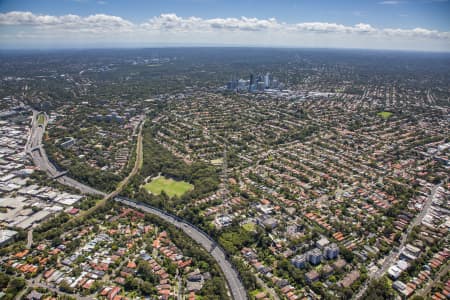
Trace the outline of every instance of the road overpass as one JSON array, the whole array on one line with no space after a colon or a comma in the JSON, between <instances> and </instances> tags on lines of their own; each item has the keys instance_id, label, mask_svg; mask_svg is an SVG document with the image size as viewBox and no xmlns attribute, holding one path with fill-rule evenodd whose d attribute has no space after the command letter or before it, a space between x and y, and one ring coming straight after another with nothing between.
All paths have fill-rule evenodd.
<instances>
[{"instance_id":1,"label":"road overpass","mask_svg":"<svg viewBox=\"0 0 450 300\"><path fill-rule=\"evenodd\" d=\"M42 139L47 123L47 115L45 114L44 124L37 124L37 117L39 114L35 111L33 111L33 115L30 132L30 136L25 147L25 151L30 155L34 163L40 170L44 171L52 178L63 184L77 189L83 193L103 196L107 195L103 192L83 184L71 178L66 175L67 172L58 170L49 160L44 148L42 146Z\"/></svg>"},{"instance_id":2,"label":"road overpass","mask_svg":"<svg viewBox=\"0 0 450 300\"><path fill-rule=\"evenodd\" d=\"M247 300L247 294L238 273L233 267L228 259L224 250L207 234L195 226L183 220L178 217L145 204L121 197L116 197L118 193L115 191L107 195L103 192L83 184L65 175L58 177L61 173L48 159L44 147L41 146L42 137L47 123L47 118L46 114L44 124L37 126L37 112L34 111L31 129L29 138L25 147L26 152L31 156L36 166L47 173L51 177L63 184L77 189L84 193L90 194L101 195L107 199L111 198L120 203L140 209L147 213L155 215L170 223L183 231L211 254L218 264L224 274L228 288L234 300Z\"/></svg>"}]
</instances>

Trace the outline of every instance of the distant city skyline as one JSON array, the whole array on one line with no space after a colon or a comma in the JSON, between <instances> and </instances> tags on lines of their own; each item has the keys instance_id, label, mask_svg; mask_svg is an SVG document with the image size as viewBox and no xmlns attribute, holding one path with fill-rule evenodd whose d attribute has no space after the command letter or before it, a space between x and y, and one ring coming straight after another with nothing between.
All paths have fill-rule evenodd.
<instances>
[{"instance_id":1,"label":"distant city skyline","mask_svg":"<svg viewBox=\"0 0 450 300\"><path fill-rule=\"evenodd\" d=\"M248 46L312 48L351 48L450 52L450 2L446 0L385 1L326 1L296 0L269 1L173 0L163 1L65 0L61 1L49 0L38 1L22 0L17 1L3 0L0 4L0 48L85 48L120 47L185 46Z\"/></svg>"}]
</instances>

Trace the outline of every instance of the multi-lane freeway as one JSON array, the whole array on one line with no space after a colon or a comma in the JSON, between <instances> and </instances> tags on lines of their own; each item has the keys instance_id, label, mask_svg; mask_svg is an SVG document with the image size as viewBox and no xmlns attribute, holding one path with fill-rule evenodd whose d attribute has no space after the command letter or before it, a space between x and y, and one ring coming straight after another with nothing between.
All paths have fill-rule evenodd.
<instances>
[{"instance_id":1,"label":"multi-lane freeway","mask_svg":"<svg viewBox=\"0 0 450 300\"><path fill-rule=\"evenodd\" d=\"M155 215L172 224L183 231L211 254L219 265L224 275L233 298L236 300L247 299L246 291L242 283L236 270L232 266L230 262L229 262L223 249L219 247L215 241L205 233L193 225L184 221L176 216L170 214L148 205L136 202L133 200L120 197L117 197L113 199L120 203L136 208L140 209L145 212Z\"/></svg>"},{"instance_id":2,"label":"multi-lane freeway","mask_svg":"<svg viewBox=\"0 0 450 300\"><path fill-rule=\"evenodd\" d=\"M62 184L75 188L79 190L83 193L88 194L100 195L104 196L106 194L103 192L83 184L65 175L60 171L50 162L42 145L42 139L47 123L47 117L45 114L44 122L38 125L38 113L34 111L33 116L30 132L29 138L25 147L26 152L32 157L34 163L40 170L44 171L52 178L53 178Z\"/></svg>"},{"instance_id":3,"label":"multi-lane freeway","mask_svg":"<svg viewBox=\"0 0 450 300\"><path fill-rule=\"evenodd\" d=\"M34 111L33 118L30 131L30 135L25 148L26 152L32 157L34 164L44 171L50 176L62 184L76 188L82 192L88 194L102 195L106 199L114 198L117 202L140 209L146 212L157 216L172 224L183 231L211 254L214 259L216 260L224 275L229 289L234 300L243 300L247 299L246 291L241 281L237 272L233 267L227 258L223 249L219 247L215 241L205 233L196 227L184 221L177 217L147 205L141 204L132 200L116 197L117 193L114 192L108 195L100 191L79 182L65 175L62 175L49 160L41 143L47 122L47 118L46 114L44 124L38 124L38 113ZM139 148L140 142L138 140L137 165L142 164L142 152ZM139 130L142 131L143 121Z\"/></svg>"}]
</instances>

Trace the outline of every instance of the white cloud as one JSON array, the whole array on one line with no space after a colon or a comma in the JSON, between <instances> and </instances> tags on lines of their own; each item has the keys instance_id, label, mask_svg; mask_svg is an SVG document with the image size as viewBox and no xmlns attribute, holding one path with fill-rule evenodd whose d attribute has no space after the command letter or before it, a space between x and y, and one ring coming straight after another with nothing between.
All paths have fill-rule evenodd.
<instances>
[{"instance_id":1,"label":"white cloud","mask_svg":"<svg viewBox=\"0 0 450 300\"><path fill-rule=\"evenodd\" d=\"M0 37L12 43L20 44L27 43L24 37L37 43L41 41L59 41L73 44L83 41L88 41L121 45L125 43L130 43L136 45L147 45L153 43L225 44L285 46L303 47L307 46L322 47L399 48L431 50L436 49L450 51L450 32L445 32L422 28L405 29L401 28L377 28L365 23L360 23L353 25L323 22L283 23L274 18L264 19L243 17L237 18L217 18L181 17L175 14L163 14L153 17L142 23L134 23L117 16L98 14L87 16L70 15L55 16L13 11L15 12L0 13ZM13 39L13 31L17 33ZM383 1L387 2L400 2L398 1Z\"/></svg>"},{"instance_id":2,"label":"white cloud","mask_svg":"<svg viewBox=\"0 0 450 300\"><path fill-rule=\"evenodd\" d=\"M22 12L12 11L14 12L2 13L0 15L0 24L3 25L42 25L53 24L58 23L58 17L51 16L45 15L36 15L30 12Z\"/></svg>"},{"instance_id":3,"label":"white cloud","mask_svg":"<svg viewBox=\"0 0 450 300\"><path fill-rule=\"evenodd\" d=\"M247 17L235 18L219 18L205 19L194 17L184 18L180 17L175 14L162 14L159 16L153 17L147 22L140 24L142 28L154 30L166 30L164 31L173 30L184 31L188 30L201 31L219 30L240 31L259 31L279 28L280 24L274 18L268 19L246 18Z\"/></svg>"},{"instance_id":4,"label":"white cloud","mask_svg":"<svg viewBox=\"0 0 450 300\"><path fill-rule=\"evenodd\" d=\"M53 29L89 31L93 32L98 31L102 32L116 30L130 30L134 25L130 22L120 17L102 14L97 14L86 17L82 17L70 14L61 16L37 15L30 12L24 12L12 11L14 12L0 13L0 25L16 25L41 27L49 29Z\"/></svg>"},{"instance_id":5,"label":"white cloud","mask_svg":"<svg viewBox=\"0 0 450 300\"><path fill-rule=\"evenodd\" d=\"M349 34L356 33L371 33L376 32L375 28L368 24L360 23L353 26L347 26L340 24L333 23L315 22L308 23L301 23L295 24L295 30L303 31L307 31L321 33L345 33Z\"/></svg>"},{"instance_id":6,"label":"white cloud","mask_svg":"<svg viewBox=\"0 0 450 300\"><path fill-rule=\"evenodd\" d=\"M175 14L162 14L159 16L153 17L147 22L141 24L141 28L149 30L157 30L170 31L170 30L187 31L196 30L199 26L199 24L202 19L194 17L184 18L179 17Z\"/></svg>"},{"instance_id":7,"label":"white cloud","mask_svg":"<svg viewBox=\"0 0 450 300\"><path fill-rule=\"evenodd\" d=\"M205 23L209 24L212 28L219 29L231 30L254 31L272 30L281 28L282 24L278 23L275 18L266 19L262 19L241 17L240 19L234 18L224 18L226 19L218 18L206 20L205 19Z\"/></svg>"},{"instance_id":8,"label":"white cloud","mask_svg":"<svg viewBox=\"0 0 450 300\"><path fill-rule=\"evenodd\" d=\"M383 30L384 33L391 36L416 37L419 38L444 39L449 39L450 41L450 32L440 32L436 30L430 30L422 28L416 28L408 30L402 29L396 29L388 28Z\"/></svg>"}]
</instances>

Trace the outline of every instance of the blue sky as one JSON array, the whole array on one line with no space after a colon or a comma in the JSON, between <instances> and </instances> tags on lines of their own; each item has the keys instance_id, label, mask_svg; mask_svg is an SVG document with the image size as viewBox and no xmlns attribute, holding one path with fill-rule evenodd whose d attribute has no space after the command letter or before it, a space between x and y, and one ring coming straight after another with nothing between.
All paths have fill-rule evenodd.
<instances>
[{"instance_id":1,"label":"blue sky","mask_svg":"<svg viewBox=\"0 0 450 300\"><path fill-rule=\"evenodd\" d=\"M238 0L89 0L0 0L0 38L6 42L2 47L26 47L81 46L145 46L169 44L214 44L304 47L332 47L369 48L444 51L450 51L450 0L389 0L385 1L353 0ZM69 26L63 26L69 22L62 16L73 15L82 18ZM218 32L224 37L223 41L214 39ZM50 21L39 18L39 16L61 19ZM108 16L100 18L88 18L92 16ZM80 26L81 32L76 32L76 26ZM253 36L248 34L249 30L254 32ZM67 32L76 33L68 37Z\"/></svg>"},{"instance_id":2,"label":"blue sky","mask_svg":"<svg viewBox=\"0 0 450 300\"><path fill-rule=\"evenodd\" d=\"M150 17L164 13L173 13L183 17L195 16L204 18L229 17L243 17L269 18L273 17L286 22L335 22L349 25L361 22L370 24L379 27L422 27L444 31L450 31L450 1L438 0L380 1L356 0L274 0L270 1L260 0L107 0L101 1L87 0L0 0L0 12L17 11L29 11L42 14L60 15L69 13L84 16L91 14L100 13L120 16L129 20L140 22L144 21Z\"/></svg>"}]
</instances>

